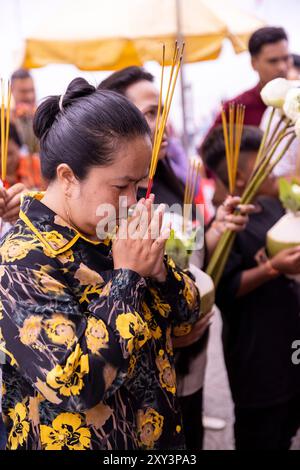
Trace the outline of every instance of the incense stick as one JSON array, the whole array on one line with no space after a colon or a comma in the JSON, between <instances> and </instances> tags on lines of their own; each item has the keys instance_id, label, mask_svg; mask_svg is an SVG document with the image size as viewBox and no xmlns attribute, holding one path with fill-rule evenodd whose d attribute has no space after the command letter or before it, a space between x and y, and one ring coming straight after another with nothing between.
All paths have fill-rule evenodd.
<instances>
[{"instance_id":1,"label":"incense stick","mask_svg":"<svg viewBox=\"0 0 300 470\"><path fill-rule=\"evenodd\" d=\"M229 122L227 125L227 119L225 109L222 108L221 112L223 131L225 146L225 150L227 166L229 189L230 193L233 194L235 190L236 178L238 167L239 156L241 140L242 137L245 109L244 105L238 104L230 103L229 108Z\"/></svg>"},{"instance_id":2,"label":"incense stick","mask_svg":"<svg viewBox=\"0 0 300 470\"><path fill-rule=\"evenodd\" d=\"M7 86L7 96L5 90L5 84L3 79L1 79L1 178L4 185L6 179L7 165L8 145L9 137L10 115L11 91L11 85L9 80ZM7 106L5 109L5 103L6 102Z\"/></svg>"},{"instance_id":3,"label":"incense stick","mask_svg":"<svg viewBox=\"0 0 300 470\"><path fill-rule=\"evenodd\" d=\"M146 197L147 199L151 192L153 181L157 166L159 153L171 105L179 72L182 61L184 48L184 43L179 49L176 41L175 45L171 69L164 108L161 116L162 96L163 80L165 61L165 48L163 45L163 56L161 80L159 103L157 115L153 146L149 174L149 179Z\"/></svg>"},{"instance_id":4,"label":"incense stick","mask_svg":"<svg viewBox=\"0 0 300 470\"><path fill-rule=\"evenodd\" d=\"M183 217L183 231L184 233L189 219L191 207L195 196L196 186L199 179L201 167L201 163L200 159L193 159L189 161L188 170L186 183L185 188L184 196Z\"/></svg>"}]
</instances>

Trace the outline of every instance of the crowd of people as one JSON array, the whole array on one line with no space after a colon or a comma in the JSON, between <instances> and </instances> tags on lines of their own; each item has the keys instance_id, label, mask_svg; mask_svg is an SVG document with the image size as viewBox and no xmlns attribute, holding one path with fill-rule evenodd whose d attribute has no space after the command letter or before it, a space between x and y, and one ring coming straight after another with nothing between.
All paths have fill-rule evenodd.
<instances>
[{"instance_id":1,"label":"crowd of people","mask_svg":"<svg viewBox=\"0 0 300 470\"><path fill-rule=\"evenodd\" d=\"M269 110L261 99L260 92L264 85L275 78L299 79L300 56L290 54L287 33L280 27L264 27L251 34L249 45L252 66L258 75L258 85L224 104L226 110L232 102L245 105L245 125L242 132L235 194L229 194L224 135L219 114L198 148L203 177L211 181L214 187L214 215L205 210L204 247L192 253L189 270L180 268L164 251L171 229L163 224L163 204L182 207L188 175L188 159L179 141L165 129L151 195L146 199L149 167L159 105L159 93L152 75L141 67L131 66L113 73L95 88L82 78L73 79L63 95L48 97L37 107L33 80L28 70L18 70L10 77L14 101L9 132L7 177L0 190L1 241L0 248L0 353L2 358L2 401L0 425L0 446L9 450L181 449L198 450L203 449L203 392L210 326L217 308L202 316L198 272L206 268L224 232L229 229L237 234L216 293L216 303L223 320L223 350L234 406L234 433L236 449L288 449L300 425L300 370L291 360L293 340L300 339L300 284L286 275L300 274L300 246L284 250L271 259L265 249L267 232L285 213L278 196L278 177L300 177L300 150L298 138L260 190L252 204L241 204L241 196L254 167ZM115 208L117 229L113 237L99 237L98 228L100 204L108 204ZM195 219L199 200L209 207L201 183L197 185L192 211ZM134 207L129 225L119 212L120 197L127 197L127 208Z\"/></svg>"}]
</instances>

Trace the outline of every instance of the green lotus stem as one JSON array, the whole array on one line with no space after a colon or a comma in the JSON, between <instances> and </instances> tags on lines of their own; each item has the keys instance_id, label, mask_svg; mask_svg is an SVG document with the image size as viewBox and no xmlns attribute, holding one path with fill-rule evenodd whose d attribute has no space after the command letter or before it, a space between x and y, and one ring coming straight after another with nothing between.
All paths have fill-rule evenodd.
<instances>
[{"instance_id":1,"label":"green lotus stem","mask_svg":"<svg viewBox=\"0 0 300 470\"><path fill-rule=\"evenodd\" d=\"M282 158L295 138L294 132L282 133L281 131L281 135L277 142L274 144L271 152L267 159L263 162L247 187L241 199L241 204L248 204L252 201L261 185L270 174ZM222 275L228 259L236 234L236 233L229 230L226 230L221 237L208 265L206 272L211 276L215 284L216 288ZM282 140L289 135L291 135L291 137L274 162L268 167L269 164L274 154Z\"/></svg>"},{"instance_id":2,"label":"green lotus stem","mask_svg":"<svg viewBox=\"0 0 300 470\"><path fill-rule=\"evenodd\" d=\"M261 159L258 166L254 169L251 175L249 181L253 180L256 175L262 168L264 163L267 161L267 164L269 163L280 143L285 136L285 134L290 124L289 120L281 131L276 134L276 139L272 147L269 143L268 145L265 149L265 153ZM264 166L265 169L267 165Z\"/></svg>"},{"instance_id":3,"label":"green lotus stem","mask_svg":"<svg viewBox=\"0 0 300 470\"><path fill-rule=\"evenodd\" d=\"M285 130L281 132L280 136L273 146L270 152L266 157L261 163L260 167L257 170L257 171L250 181L243 194L241 199L241 203L244 203L247 198L249 192L251 194L253 186L256 184L257 179L258 179L263 175L266 170L276 151L278 147L284 138L290 134L288 132L286 135L286 128ZM278 163L280 159L281 159L283 155L281 151L279 160L277 157L276 162Z\"/></svg>"},{"instance_id":4,"label":"green lotus stem","mask_svg":"<svg viewBox=\"0 0 300 470\"><path fill-rule=\"evenodd\" d=\"M258 165L259 164L265 147L266 141L268 137L270 130L271 125L275 112L276 108L275 110L274 106L268 120L267 127L263 135L263 136L258 152L256 160L254 167L254 171Z\"/></svg>"},{"instance_id":5,"label":"green lotus stem","mask_svg":"<svg viewBox=\"0 0 300 470\"><path fill-rule=\"evenodd\" d=\"M282 123L287 120L286 116L281 116L281 117L274 129L268 142L266 146L266 150L272 147L272 146L275 140L276 142L276 137Z\"/></svg>"},{"instance_id":6,"label":"green lotus stem","mask_svg":"<svg viewBox=\"0 0 300 470\"><path fill-rule=\"evenodd\" d=\"M236 232L231 232L231 236L229 239L225 249L224 250L223 256L218 267L219 268L215 274L214 272L214 284L216 289L220 281L224 271L231 251L236 237Z\"/></svg>"}]
</instances>

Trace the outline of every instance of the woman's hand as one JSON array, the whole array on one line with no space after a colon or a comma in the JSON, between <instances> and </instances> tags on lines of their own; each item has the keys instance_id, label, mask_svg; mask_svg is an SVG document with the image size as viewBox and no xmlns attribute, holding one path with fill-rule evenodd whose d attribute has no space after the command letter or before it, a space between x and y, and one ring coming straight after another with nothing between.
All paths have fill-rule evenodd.
<instances>
[{"instance_id":1,"label":"woman's hand","mask_svg":"<svg viewBox=\"0 0 300 470\"><path fill-rule=\"evenodd\" d=\"M2 216L3 220L12 224L15 223L18 218L19 214L21 201L21 197L25 190L26 189L24 185L20 183L16 183L7 190L6 191L5 210Z\"/></svg>"},{"instance_id":2,"label":"woman's hand","mask_svg":"<svg viewBox=\"0 0 300 470\"><path fill-rule=\"evenodd\" d=\"M212 223L213 228L221 233L228 229L235 232L239 232L244 230L249 220L248 215L254 212L256 206L250 205L252 204L244 205L240 204L241 199L238 197L228 196L224 202L217 210L215 221Z\"/></svg>"},{"instance_id":3,"label":"woman's hand","mask_svg":"<svg viewBox=\"0 0 300 470\"><path fill-rule=\"evenodd\" d=\"M212 322L211 320L215 312L214 309L206 315L195 323L190 333L186 335L178 337L172 337L173 348L182 348L187 347L193 344L199 340L205 333Z\"/></svg>"},{"instance_id":4,"label":"woman's hand","mask_svg":"<svg viewBox=\"0 0 300 470\"><path fill-rule=\"evenodd\" d=\"M153 194L146 201L143 199L138 202L132 217L130 221L122 219L115 239L112 246L112 251L115 269L131 269L139 274L143 277L150 277L160 282L166 281L166 269L163 261L164 257L165 244L170 235L170 227L162 232L162 225L164 209L161 205L152 213L154 198Z\"/></svg>"},{"instance_id":5,"label":"woman's hand","mask_svg":"<svg viewBox=\"0 0 300 470\"><path fill-rule=\"evenodd\" d=\"M6 210L7 194L6 190L4 188L0 188L0 218L3 218L4 215Z\"/></svg>"}]
</instances>

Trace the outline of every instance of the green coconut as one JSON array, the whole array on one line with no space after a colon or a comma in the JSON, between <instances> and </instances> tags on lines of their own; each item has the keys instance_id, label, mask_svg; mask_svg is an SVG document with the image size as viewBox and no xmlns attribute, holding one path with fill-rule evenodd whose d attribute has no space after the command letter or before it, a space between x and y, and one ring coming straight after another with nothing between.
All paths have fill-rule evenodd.
<instances>
[{"instance_id":1,"label":"green coconut","mask_svg":"<svg viewBox=\"0 0 300 470\"><path fill-rule=\"evenodd\" d=\"M300 185L298 181L294 180L290 182L282 178L279 182L280 199L288 212L267 232L267 250L270 257L274 256L282 250L295 247L300 246ZM288 276L298 280L300 276Z\"/></svg>"},{"instance_id":2,"label":"green coconut","mask_svg":"<svg viewBox=\"0 0 300 470\"><path fill-rule=\"evenodd\" d=\"M282 250L295 247L300 246L300 212L295 213L288 213L281 218L269 231L267 234L267 250L270 257L274 256ZM287 275L287 277L296 281L300 283L300 274L296 275Z\"/></svg>"},{"instance_id":3,"label":"green coconut","mask_svg":"<svg viewBox=\"0 0 300 470\"><path fill-rule=\"evenodd\" d=\"M292 248L300 245L300 212L295 213L288 213L283 216L267 233L267 248L269 256L272 257L281 251L285 249Z\"/></svg>"}]
</instances>

